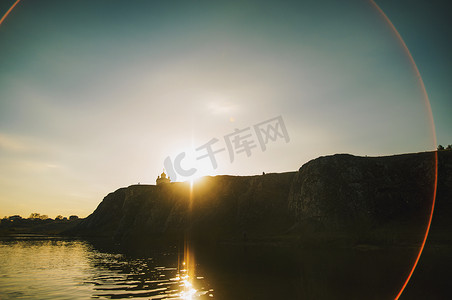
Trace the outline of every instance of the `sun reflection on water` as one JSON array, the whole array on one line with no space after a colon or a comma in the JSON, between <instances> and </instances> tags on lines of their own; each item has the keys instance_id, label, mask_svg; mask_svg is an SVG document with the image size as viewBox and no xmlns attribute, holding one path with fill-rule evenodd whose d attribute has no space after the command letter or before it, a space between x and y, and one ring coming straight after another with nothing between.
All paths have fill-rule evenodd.
<instances>
[{"instance_id":1,"label":"sun reflection on water","mask_svg":"<svg viewBox=\"0 0 452 300\"><path fill-rule=\"evenodd\" d=\"M213 290L212 289L208 291L198 291L193 285L192 279L191 278L189 274L189 270L184 268L185 269L181 269L179 273L175 277L170 279L171 281L175 281L179 282L180 292L176 295L177 299L189 300L196 299L201 296L205 295L210 292L209 297L213 297L213 293L212 295ZM185 261L184 263L183 261L182 265L186 265Z\"/></svg>"},{"instance_id":2,"label":"sun reflection on water","mask_svg":"<svg viewBox=\"0 0 452 300\"><path fill-rule=\"evenodd\" d=\"M192 300L194 295L196 294L197 290L193 288L192 284L189 280L187 275L187 279L185 279L182 281L184 290L181 293L181 298L187 300Z\"/></svg>"}]
</instances>

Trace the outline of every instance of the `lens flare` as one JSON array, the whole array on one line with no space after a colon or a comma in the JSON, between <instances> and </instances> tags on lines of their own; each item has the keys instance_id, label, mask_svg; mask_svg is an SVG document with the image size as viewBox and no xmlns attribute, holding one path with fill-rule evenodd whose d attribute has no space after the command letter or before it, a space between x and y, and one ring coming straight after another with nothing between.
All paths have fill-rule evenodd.
<instances>
[{"instance_id":1,"label":"lens flare","mask_svg":"<svg viewBox=\"0 0 452 300\"><path fill-rule=\"evenodd\" d=\"M3 23L6 18L14 8L20 1L21 0L17 0L4 15L0 20L0 26Z\"/></svg>"},{"instance_id":2,"label":"lens flare","mask_svg":"<svg viewBox=\"0 0 452 300\"><path fill-rule=\"evenodd\" d=\"M433 142L433 146L436 147L437 142L436 138L436 134L433 116L429 99L426 91L425 86L419 71L415 62L406 44L397 30L393 24L379 6L372 0L370 2L378 12L382 16L384 20L389 26L399 42L410 62L413 69L421 90L423 94L424 102L426 108L430 123L430 129L432 133ZM426 227L424 236L418 253L411 269L406 279L397 295L396 294L395 300L399 299L411 278L418 263L424 248L428 235L430 228L434 210L435 204L437 186L438 174L438 157L437 152L434 152L434 182L432 200L432 205L430 211L430 215Z\"/></svg>"}]
</instances>

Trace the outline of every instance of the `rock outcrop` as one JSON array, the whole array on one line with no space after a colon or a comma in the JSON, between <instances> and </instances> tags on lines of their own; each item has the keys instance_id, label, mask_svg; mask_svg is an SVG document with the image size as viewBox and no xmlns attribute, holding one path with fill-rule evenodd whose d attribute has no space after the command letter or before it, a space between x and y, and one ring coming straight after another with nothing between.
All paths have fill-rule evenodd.
<instances>
[{"instance_id":1,"label":"rock outcrop","mask_svg":"<svg viewBox=\"0 0 452 300\"><path fill-rule=\"evenodd\" d=\"M342 154L318 158L307 163L300 168L294 179L289 198L289 206L290 210L299 222L308 221L316 222L331 230L336 229L340 230L353 226L376 225L393 220L410 219L414 217L425 218L430 210L434 192L435 162L433 153L421 153L410 155L399 155L387 157L358 157Z\"/></svg>"},{"instance_id":2,"label":"rock outcrop","mask_svg":"<svg viewBox=\"0 0 452 300\"><path fill-rule=\"evenodd\" d=\"M435 152L379 157L359 157L342 154L317 158L305 164L296 172L250 176L225 176L205 177L191 187L189 183L173 183L158 185L135 185L120 189L106 196L93 213L72 230L73 234L85 236L110 236L123 243L140 240L150 240L161 237L176 238L189 233L196 239L208 241L252 241L288 237L293 240L324 235L339 236L343 233L354 238L387 239L389 232L392 240L408 236L416 243L422 236L431 206L435 179ZM452 151L439 152L440 169L439 197L437 201L444 210L451 209L452 173ZM445 211L439 214L439 221L446 224Z\"/></svg>"},{"instance_id":3,"label":"rock outcrop","mask_svg":"<svg viewBox=\"0 0 452 300\"><path fill-rule=\"evenodd\" d=\"M204 239L214 239L218 236L229 237L234 236L270 234L280 232L288 228L291 224L290 215L287 206L287 199L295 172L277 174L268 174L260 176L225 176L205 177L191 187L189 183L170 183L157 186L151 185L135 185L120 189L107 195L95 211L83 221L73 232L79 235L90 236L111 236L120 241L136 240L164 235L175 236L184 234L188 231Z\"/></svg>"}]
</instances>

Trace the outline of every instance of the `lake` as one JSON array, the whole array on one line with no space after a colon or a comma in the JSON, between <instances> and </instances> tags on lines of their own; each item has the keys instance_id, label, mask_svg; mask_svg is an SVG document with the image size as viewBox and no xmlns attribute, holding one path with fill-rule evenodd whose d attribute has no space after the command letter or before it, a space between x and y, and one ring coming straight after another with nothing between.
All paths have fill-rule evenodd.
<instances>
[{"instance_id":1,"label":"lake","mask_svg":"<svg viewBox=\"0 0 452 300\"><path fill-rule=\"evenodd\" d=\"M184 277L186 271L178 266L178 252L161 253L152 257L135 257L113 252L99 251L88 241L35 236L17 236L12 238L4 239L0 242L0 299L86 299L90 298L111 299L121 299L135 297L142 297L148 299L190 299L194 297L201 299L208 299L213 297L213 292L203 278L198 276L187 281Z\"/></svg>"},{"instance_id":2,"label":"lake","mask_svg":"<svg viewBox=\"0 0 452 300\"><path fill-rule=\"evenodd\" d=\"M143 253L139 254L121 251L117 246L101 241L89 241L29 235L0 238L0 299L86 299L90 298L109 299L141 298L146 299L393 299L401 285L416 252L415 248L380 248L367 246L351 248L290 249L282 247L244 246L225 245L213 248L198 247L192 248L191 269L186 268L183 249L171 248L166 251Z\"/></svg>"}]
</instances>

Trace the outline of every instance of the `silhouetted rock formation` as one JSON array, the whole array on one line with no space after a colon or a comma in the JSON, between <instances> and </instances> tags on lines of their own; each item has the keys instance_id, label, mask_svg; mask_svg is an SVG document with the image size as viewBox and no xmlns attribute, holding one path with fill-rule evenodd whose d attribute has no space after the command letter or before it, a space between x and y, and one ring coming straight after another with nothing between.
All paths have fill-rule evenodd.
<instances>
[{"instance_id":1,"label":"silhouetted rock formation","mask_svg":"<svg viewBox=\"0 0 452 300\"><path fill-rule=\"evenodd\" d=\"M169 239L181 237L188 233L193 239L214 242L230 241L228 242L297 241L314 240L318 238L332 239L346 237L358 242L419 242L422 237L432 200L434 177L434 152L382 157L358 157L345 154L321 157L304 164L297 172L251 176L225 176L205 177L191 189L189 183L173 183L156 186L150 185L135 185L120 189L106 196L95 211L74 229L73 234L85 236L108 236L124 243L132 241L151 240L164 237ZM440 152L440 179L437 205L451 213L452 169L452 152ZM448 224L443 212L438 212L438 222Z\"/></svg>"},{"instance_id":2,"label":"silhouetted rock formation","mask_svg":"<svg viewBox=\"0 0 452 300\"><path fill-rule=\"evenodd\" d=\"M365 234L369 231L379 229L394 222L408 222L408 226L425 226L431 207L434 188L435 170L434 153L421 153L417 154L401 155L385 157L359 157L343 154L317 158L303 165L295 177L289 197L289 207L300 225L325 229L329 232L337 231L356 235ZM413 233L420 232L416 229Z\"/></svg>"},{"instance_id":3,"label":"silhouetted rock formation","mask_svg":"<svg viewBox=\"0 0 452 300\"><path fill-rule=\"evenodd\" d=\"M101 236L113 236L121 241L125 241L157 236L163 234L176 236L184 233L188 230L201 238L215 239L219 236L224 237L241 236L245 233L249 235L272 234L280 232L286 229L291 225L290 216L287 206L287 198L295 172L279 174L267 174L263 176L226 176L206 177L195 183L192 192L189 183L174 183L156 186L150 185L135 185L120 189L106 196L98 208L73 231L80 235Z\"/></svg>"}]
</instances>

